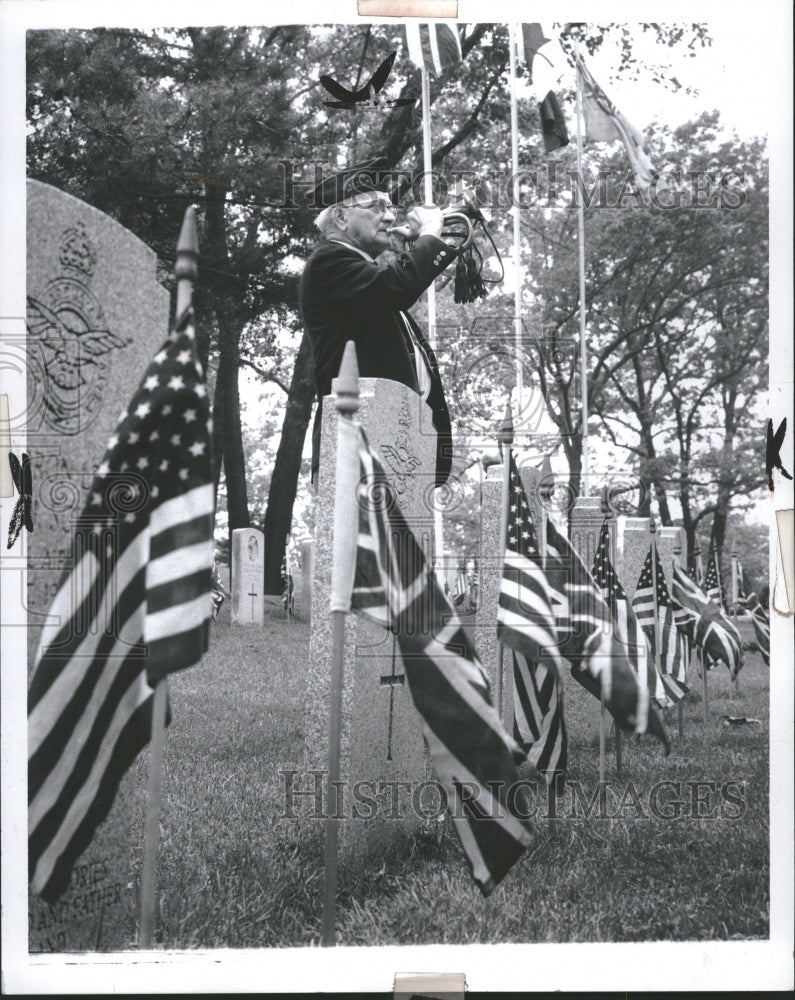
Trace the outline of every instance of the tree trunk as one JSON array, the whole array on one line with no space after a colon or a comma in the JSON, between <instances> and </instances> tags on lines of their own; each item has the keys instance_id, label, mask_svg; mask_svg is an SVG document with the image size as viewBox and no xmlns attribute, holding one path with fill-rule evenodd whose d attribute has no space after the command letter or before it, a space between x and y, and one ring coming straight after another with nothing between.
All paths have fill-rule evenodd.
<instances>
[{"instance_id":1,"label":"tree trunk","mask_svg":"<svg viewBox=\"0 0 795 1000\"><path fill-rule=\"evenodd\" d=\"M281 567L284 554L286 537L290 530L304 443L310 419L314 392L311 341L305 332L297 354L279 444L273 469L264 524L265 548L264 593L269 594L281 593Z\"/></svg>"}]
</instances>

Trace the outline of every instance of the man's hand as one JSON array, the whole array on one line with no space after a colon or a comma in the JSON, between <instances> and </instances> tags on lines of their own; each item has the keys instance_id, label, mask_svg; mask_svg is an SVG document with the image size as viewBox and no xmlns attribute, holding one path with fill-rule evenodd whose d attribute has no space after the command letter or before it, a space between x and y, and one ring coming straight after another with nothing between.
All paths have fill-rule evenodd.
<instances>
[{"instance_id":1,"label":"man's hand","mask_svg":"<svg viewBox=\"0 0 795 1000\"><path fill-rule=\"evenodd\" d=\"M436 237L440 237L443 226L443 214L440 208L434 207L427 208L422 206L415 206L408 214L408 219L413 229L415 226L419 231L419 235L431 235Z\"/></svg>"},{"instance_id":2,"label":"man's hand","mask_svg":"<svg viewBox=\"0 0 795 1000\"><path fill-rule=\"evenodd\" d=\"M427 208L422 206L415 206L407 214L405 223L397 227L393 227L390 231L405 240L414 242L421 235L431 235L439 238L443 227L443 214L440 208L434 207Z\"/></svg>"}]
</instances>

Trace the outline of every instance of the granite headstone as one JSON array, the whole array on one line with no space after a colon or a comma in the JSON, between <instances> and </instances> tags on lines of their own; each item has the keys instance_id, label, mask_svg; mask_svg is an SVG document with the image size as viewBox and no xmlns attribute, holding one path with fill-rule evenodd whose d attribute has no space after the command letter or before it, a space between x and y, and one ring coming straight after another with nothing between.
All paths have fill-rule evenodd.
<instances>
[{"instance_id":1,"label":"granite headstone","mask_svg":"<svg viewBox=\"0 0 795 1000\"><path fill-rule=\"evenodd\" d=\"M92 480L120 416L168 332L169 295L156 281L156 255L129 231L96 209L48 185L27 181L27 392L26 437L34 478L34 533L27 537L28 578L27 601L29 665L33 661L42 625L49 621L48 608L64 572L73 566L72 529L84 506ZM31 951L113 950L128 947L134 938L136 903L131 866L136 809L134 768L122 781L112 810L74 869L70 887L54 906L31 895L29 906L29 946Z\"/></svg>"},{"instance_id":2,"label":"granite headstone","mask_svg":"<svg viewBox=\"0 0 795 1000\"><path fill-rule=\"evenodd\" d=\"M354 862L416 830L423 822L411 803L411 790L429 778L420 719L412 702L395 636L352 613L346 619L341 740L342 816L339 845L341 862ZM360 393L358 418L372 447L379 455L401 510L430 561L432 556L435 452L436 446L428 408L418 395L398 382L364 377L359 380ZM332 650L329 605L331 583L337 420L334 395L324 399L316 515L310 649L305 716L306 767L324 770L327 766L329 726L329 686ZM351 800L355 789L364 789L376 804L363 810Z\"/></svg>"}]
</instances>

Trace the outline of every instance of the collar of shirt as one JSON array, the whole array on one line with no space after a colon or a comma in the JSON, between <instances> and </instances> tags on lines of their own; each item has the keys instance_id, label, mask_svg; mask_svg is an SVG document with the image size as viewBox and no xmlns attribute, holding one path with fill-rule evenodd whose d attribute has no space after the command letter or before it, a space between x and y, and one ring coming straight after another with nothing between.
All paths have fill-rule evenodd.
<instances>
[{"instance_id":1,"label":"collar of shirt","mask_svg":"<svg viewBox=\"0 0 795 1000\"><path fill-rule=\"evenodd\" d=\"M356 252L365 259L370 262L375 264L376 262L369 254L357 247L351 244L341 240L332 238L329 238L328 242L333 242L348 248Z\"/></svg>"}]
</instances>

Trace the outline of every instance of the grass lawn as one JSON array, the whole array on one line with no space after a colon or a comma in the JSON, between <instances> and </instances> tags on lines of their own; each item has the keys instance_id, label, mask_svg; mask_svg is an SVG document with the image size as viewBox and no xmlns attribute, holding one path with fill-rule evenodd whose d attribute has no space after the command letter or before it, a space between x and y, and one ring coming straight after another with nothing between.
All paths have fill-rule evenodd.
<instances>
[{"instance_id":1,"label":"grass lawn","mask_svg":"<svg viewBox=\"0 0 795 1000\"><path fill-rule=\"evenodd\" d=\"M768 934L769 868L768 729L769 673L756 652L746 652L738 696L733 697L728 672L721 664L709 673L709 715L702 725L701 682L691 667L691 694L685 699L683 739L678 738L676 708L668 716L673 748L668 759L650 738L624 740L622 776L616 776L612 737L608 743L606 809L585 814L598 783L597 702L572 682L566 687L570 784L553 817L539 795L535 842L491 896L484 900L472 880L450 823L428 820L425 830L353 871L342 870L338 898L338 942L347 945L526 942L695 940L765 938ZM159 871L159 944L169 949L311 945L319 943L322 900L322 821L284 819L282 768L302 768L302 708L310 629L273 611L262 630L230 626L227 603L212 631L210 651L201 666L170 678L173 720L166 741ZM727 715L757 718L762 724L723 725Z\"/></svg>"}]
</instances>

